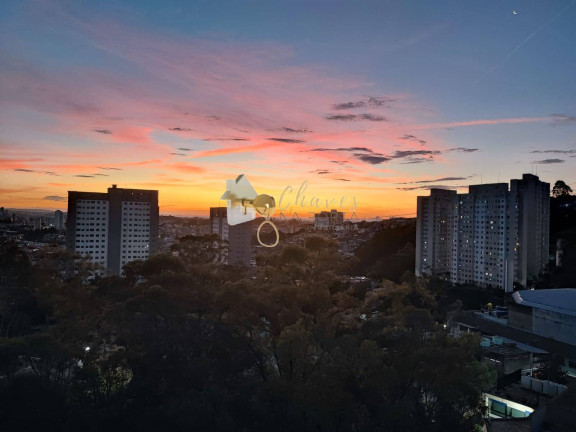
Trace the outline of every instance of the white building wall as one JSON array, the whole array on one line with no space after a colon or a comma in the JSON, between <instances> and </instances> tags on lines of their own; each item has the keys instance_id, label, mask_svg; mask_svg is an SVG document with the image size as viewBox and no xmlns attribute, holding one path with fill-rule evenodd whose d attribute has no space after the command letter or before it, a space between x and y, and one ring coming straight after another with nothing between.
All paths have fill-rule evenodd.
<instances>
[{"instance_id":1,"label":"white building wall","mask_svg":"<svg viewBox=\"0 0 576 432\"><path fill-rule=\"evenodd\" d=\"M144 260L149 257L150 249L150 203L146 202L132 201L122 201L121 226L121 234L122 238L120 256L120 268L122 269L125 264L131 261L138 260Z\"/></svg>"},{"instance_id":2,"label":"white building wall","mask_svg":"<svg viewBox=\"0 0 576 432\"><path fill-rule=\"evenodd\" d=\"M523 284L543 268L548 259L549 217L549 184L540 182L536 176L525 174L522 180L512 180L510 193L507 184L503 183L470 186L468 194L457 195L453 190L432 189L429 197L418 197L417 207L416 256L415 272L417 276L435 274L448 274L452 282L461 284L472 283L484 287L489 286L500 287L512 292L514 279Z\"/></svg>"},{"instance_id":3,"label":"white building wall","mask_svg":"<svg viewBox=\"0 0 576 432\"><path fill-rule=\"evenodd\" d=\"M104 271L107 269L108 231L109 209L109 203L105 200L77 200L76 230L75 249L79 254L85 257L91 257L91 261L101 266Z\"/></svg>"},{"instance_id":4,"label":"white building wall","mask_svg":"<svg viewBox=\"0 0 576 432\"><path fill-rule=\"evenodd\" d=\"M569 315L537 308L533 308L533 333L573 345L576 345L576 317Z\"/></svg>"}]
</instances>

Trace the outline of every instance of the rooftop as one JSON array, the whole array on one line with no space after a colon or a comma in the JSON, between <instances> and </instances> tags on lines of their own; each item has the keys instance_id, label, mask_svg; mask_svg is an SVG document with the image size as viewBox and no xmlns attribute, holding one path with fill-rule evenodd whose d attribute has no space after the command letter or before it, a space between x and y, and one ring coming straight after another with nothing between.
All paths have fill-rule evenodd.
<instances>
[{"instance_id":1,"label":"rooftop","mask_svg":"<svg viewBox=\"0 0 576 432\"><path fill-rule=\"evenodd\" d=\"M528 290L521 290L514 293L513 298L516 303L520 305L546 310L572 316L576 316L576 289L572 288L566 288L562 289Z\"/></svg>"},{"instance_id":2,"label":"rooftop","mask_svg":"<svg viewBox=\"0 0 576 432\"><path fill-rule=\"evenodd\" d=\"M536 347L547 352L565 356L571 359L576 359L576 346L568 344L521 330L509 327L496 322L486 320L474 313L474 311L461 312L450 320L454 323L463 323L478 330L485 335L498 335L508 339L514 340L531 347Z\"/></svg>"}]
</instances>

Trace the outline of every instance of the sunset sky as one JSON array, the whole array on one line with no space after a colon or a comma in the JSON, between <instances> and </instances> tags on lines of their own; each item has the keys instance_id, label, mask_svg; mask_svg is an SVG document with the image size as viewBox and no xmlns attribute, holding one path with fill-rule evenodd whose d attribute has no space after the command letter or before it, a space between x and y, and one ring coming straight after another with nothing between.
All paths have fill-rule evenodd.
<instances>
[{"instance_id":1,"label":"sunset sky","mask_svg":"<svg viewBox=\"0 0 576 432\"><path fill-rule=\"evenodd\" d=\"M415 215L416 195L428 194L429 186L457 187L462 192L468 184L505 182L531 171L552 184L560 178L576 188L576 0L433 1L297 0L121 0L3 0L0 4L0 207L66 209L67 190L104 192L111 186L160 190L160 214L207 216L209 207L227 204L219 199L225 190L225 181L244 173L258 192L279 197L286 186L292 186L291 205L301 184L307 180L306 201L315 195L330 207L347 211L355 197L358 217Z\"/></svg>"}]
</instances>

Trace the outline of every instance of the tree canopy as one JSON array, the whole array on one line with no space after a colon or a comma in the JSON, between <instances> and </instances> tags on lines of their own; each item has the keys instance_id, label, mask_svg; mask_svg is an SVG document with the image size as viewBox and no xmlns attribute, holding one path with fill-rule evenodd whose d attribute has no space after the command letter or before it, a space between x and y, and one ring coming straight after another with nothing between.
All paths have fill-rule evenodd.
<instances>
[{"instance_id":1,"label":"tree canopy","mask_svg":"<svg viewBox=\"0 0 576 432\"><path fill-rule=\"evenodd\" d=\"M556 198L566 197L570 196L573 192L572 188L563 181L559 180L555 182L555 183L552 190L552 196Z\"/></svg>"},{"instance_id":2,"label":"tree canopy","mask_svg":"<svg viewBox=\"0 0 576 432\"><path fill-rule=\"evenodd\" d=\"M485 414L480 389L494 378L488 367L477 360L478 340L472 336L453 340L432 318L438 304L425 279L413 279L401 283L387 282L377 291L365 283L357 283L341 273L345 266L334 241L310 237L302 246L286 245L258 257L256 269L231 268L216 261L210 248L197 250L206 261L189 259L197 245L196 239L179 248L180 257L161 255L127 267L126 277L101 278L87 284L78 278L59 279L57 266L33 267L34 278L29 287L46 314L49 326L39 333L29 330L0 340L0 430L41 430L236 431L472 431Z\"/></svg>"}]
</instances>

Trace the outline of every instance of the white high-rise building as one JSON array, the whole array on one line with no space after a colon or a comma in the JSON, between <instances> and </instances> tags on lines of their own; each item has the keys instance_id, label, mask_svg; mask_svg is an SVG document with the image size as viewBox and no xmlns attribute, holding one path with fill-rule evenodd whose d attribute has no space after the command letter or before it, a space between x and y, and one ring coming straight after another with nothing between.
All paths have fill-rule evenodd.
<instances>
[{"instance_id":1,"label":"white high-rise building","mask_svg":"<svg viewBox=\"0 0 576 432\"><path fill-rule=\"evenodd\" d=\"M159 215L158 200L158 190L122 189L114 185L105 193L68 191L68 214L66 226L67 248L84 256L88 256L109 275L120 275L126 263L139 259L146 259L157 249Z\"/></svg>"},{"instance_id":2,"label":"white high-rise building","mask_svg":"<svg viewBox=\"0 0 576 432\"><path fill-rule=\"evenodd\" d=\"M549 223L549 200L550 186L531 174L524 174L522 180L512 180L509 192L507 183L501 183L469 186L469 194L458 194L453 190L432 189L429 197L417 197L416 275L443 275L454 283L499 287L512 292L515 281L524 286L542 270L548 261Z\"/></svg>"}]
</instances>

